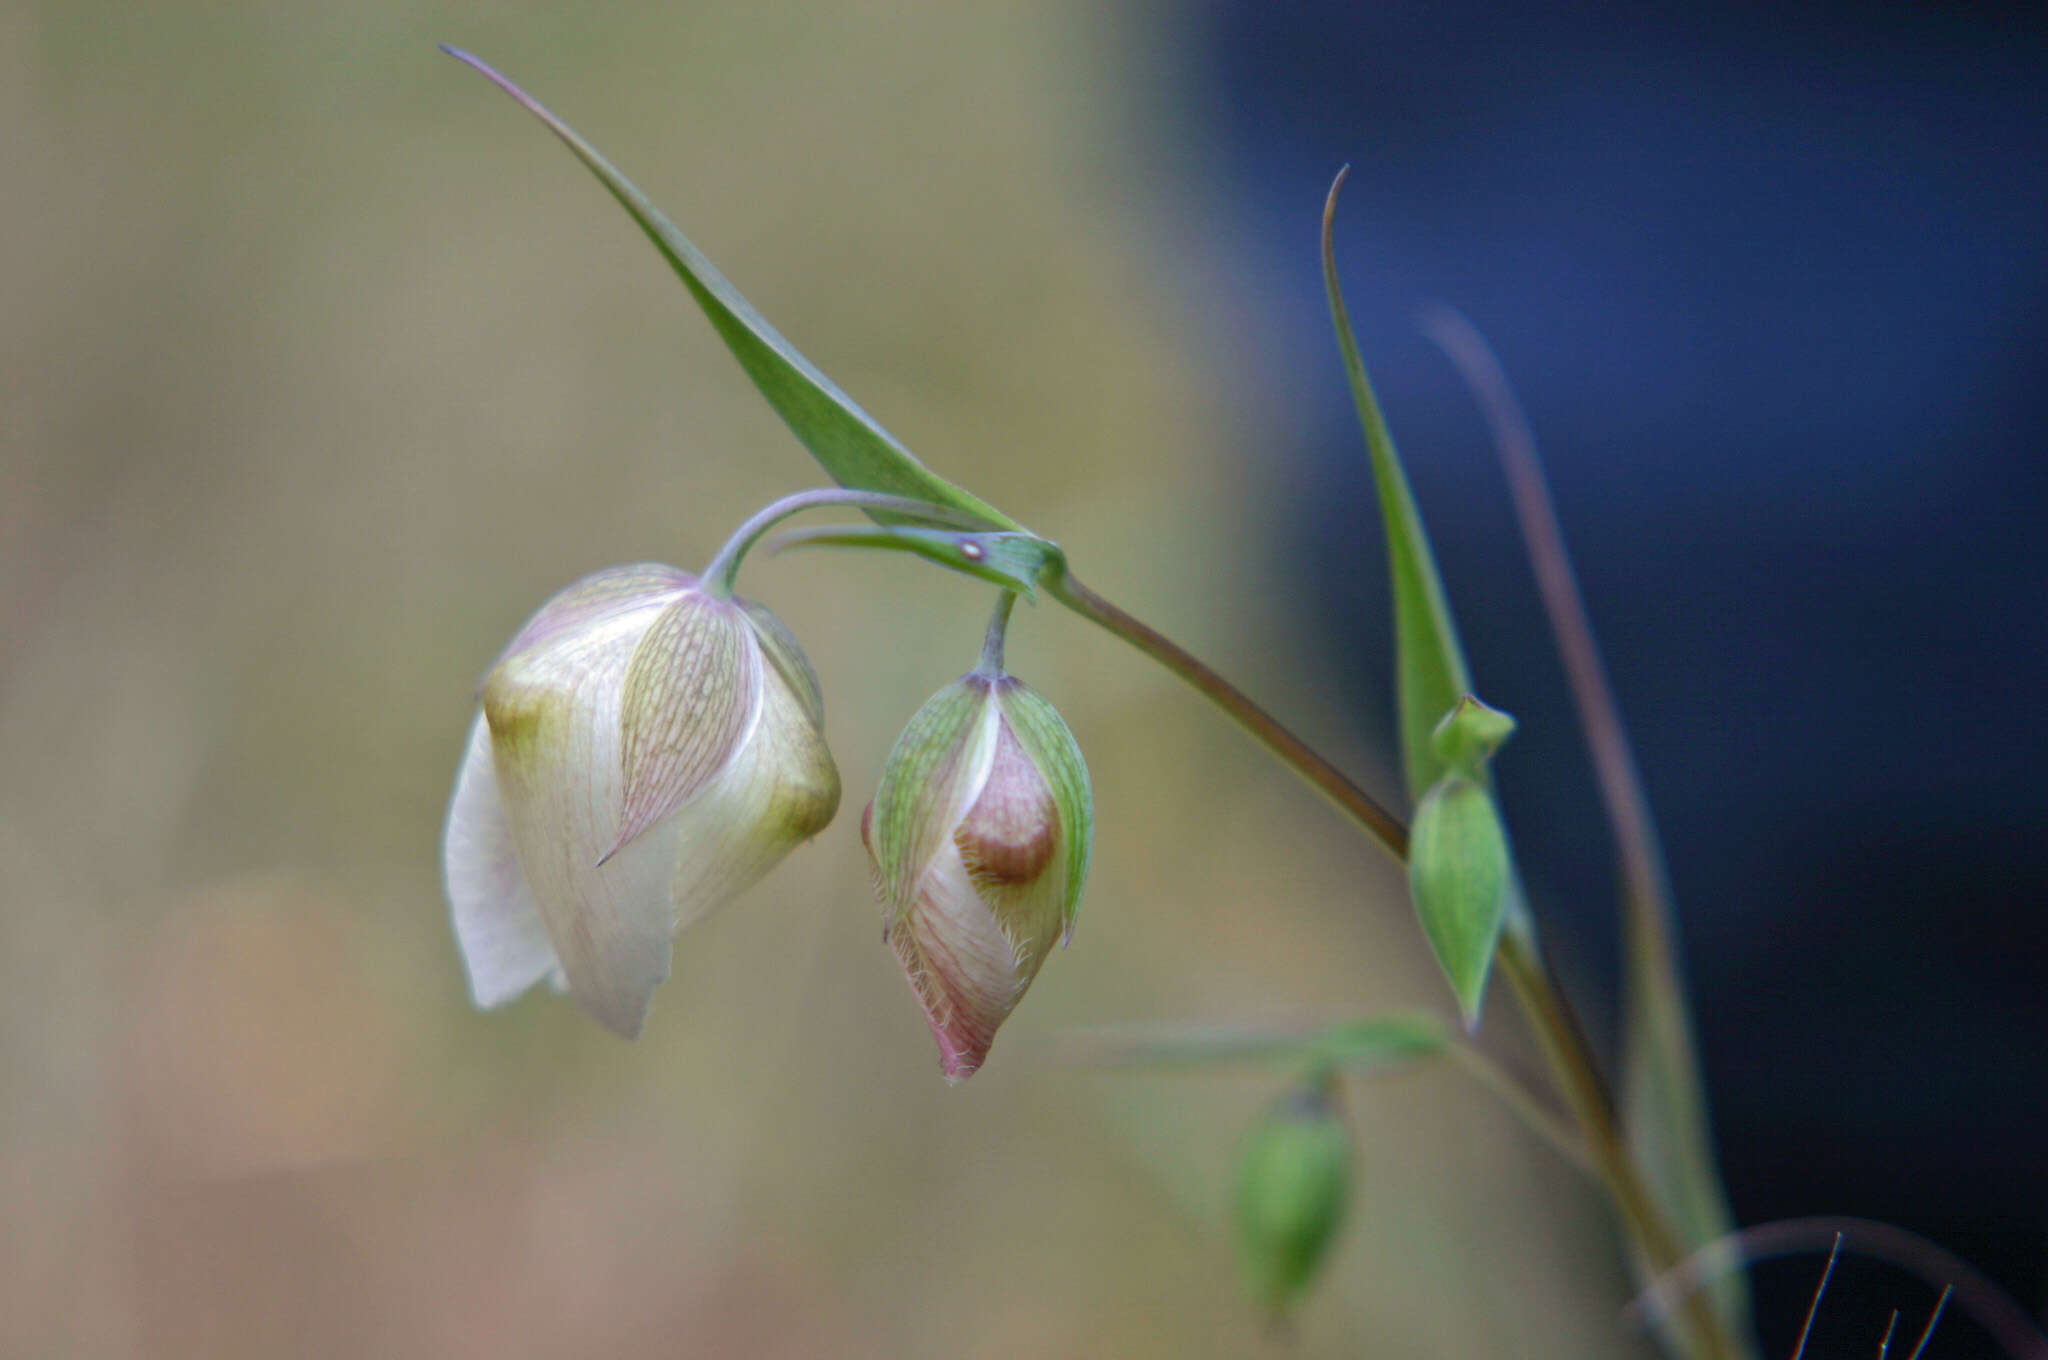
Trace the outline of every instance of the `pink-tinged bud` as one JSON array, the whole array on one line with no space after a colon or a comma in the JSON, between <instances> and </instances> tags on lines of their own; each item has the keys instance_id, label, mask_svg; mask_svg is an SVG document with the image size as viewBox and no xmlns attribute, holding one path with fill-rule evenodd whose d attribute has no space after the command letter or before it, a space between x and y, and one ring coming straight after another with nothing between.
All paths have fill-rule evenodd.
<instances>
[{"instance_id":1,"label":"pink-tinged bud","mask_svg":"<svg viewBox=\"0 0 2048 1360\"><path fill-rule=\"evenodd\" d=\"M1092 843L1092 799L1086 767L1071 733L1051 705L1012 677L975 672L938 693L914 716L892 752L862 827L884 913L884 931L931 1026L948 1080L962 1080L981 1066L1000 1025L1018 1004L1054 943L1070 935Z\"/></svg>"},{"instance_id":2,"label":"pink-tinged bud","mask_svg":"<svg viewBox=\"0 0 2048 1360\"><path fill-rule=\"evenodd\" d=\"M757 606L711 594L690 574L655 564L599 571L556 596L529 621L491 672L450 806L443 861L455 929L478 1006L494 1007L549 977L607 1027L630 1038L641 1031L654 987L669 975L672 935L751 886L790 850L826 826L839 803L839 779L822 735L822 703L815 675L782 624Z\"/></svg>"}]
</instances>

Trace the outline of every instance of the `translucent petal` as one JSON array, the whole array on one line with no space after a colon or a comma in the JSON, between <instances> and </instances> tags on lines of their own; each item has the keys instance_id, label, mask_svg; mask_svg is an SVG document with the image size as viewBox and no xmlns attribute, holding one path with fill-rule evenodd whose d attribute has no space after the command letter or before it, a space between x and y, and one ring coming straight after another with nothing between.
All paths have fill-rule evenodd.
<instances>
[{"instance_id":1,"label":"translucent petal","mask_svg":"<svg viewBox=\"0 0 2048 1360\"><path fill-rule=\"evenodd\" d=\"M1060 842L1059 810L1049 785L1023 750L1008 721L1000 721L988 773L979 795L952 835L975 884L983 891L1020 888L1035 884L1044 874Z\"/></svg>"},{"instance_id":2,"label":"translucent petal","mask_svg":"<svg viewBox=\"0 0 2048 1360\"><path fill-rule=\"evenodd\" d=\"M674 843L666 834L646 834L612 855L623 796L620 708L627 665L640 639L671 600L657 595L635 608L616 608L585 627L548 638L506 658L486 684L485 701L500 789L521 868L575 997L600 1023L629 1038L642 1028L652 991L669 974L672 921L668 884L674 865Z\"/></svg>"},{"instance_id":3,"label":"translucent petal","mask_svg":"<svg viewBox=\"0 0 2048 1360\"><path fill-rule=\"evenodd\" d=\"M607 568L582 578L549 599L527 622L501 655L501 660L566 634L602 624L617 615L636 613L657 596L670 599L695 585L696 578L686 571L659 563L645 563Z\"/></svg>"},{"instance_id":4,"label":"translucent petal","mask_svg":"<svg viewBox=\"0 0 2048 1360\"><path fill-rule=\"evenodd\" d=\"M911 719L889 755L874 802L870 828L870 846L889 928L914 906L926 872L978 796L990 770L1000 714L989 698L989 678L972 673L935 694Z\"/></svg>"},{"instance_id":5,"label":"translucent petal","mask_svg":"<svg viewBox=\"0 0 2048 1360\"><path fill-rule=\"evenodd\" d=\"M726 766L756 720L765 663L744 612L734 604L693 591L681 595L657 617L635 648L625 676L622 710L625 793L615 838L608 856L689 801Z\"/></svg>"},{"instance_id":6,"label":"translucent petal","mask_svg":"<svg viewBox=\"0 0 2048 1360\"><path fill-rule=\"evenodd\" d=\"M456 935L476 1005L487 1010L513 998L559 968L557 957L519 866L494 771L490 735L485 718L479 713L472 728L450 806L444 837L444 876Z\"/></svg>"},{"instance_id":7,"label":"translucent petal","mask_svg":"<svg viewBox=\"0 0 2048 1360\"><path fill-rule=\"evenodd\" d=\"M1063 878L1065 934L1071 937L1092 852L1093 806L1090 778L1077 741L1052 704L1020 682L1011 679L995 691L1003 711L1005 731L1011 734L1049 788L1064 833L1066 865Z\"/></svg>"},{"instance_id":8,"label":"translucent petal","mask_svg":"<svg viewBox=\"0 0 2048 1360\"><path fill-rule=\"evenodd\" d=\"M753 885L793 848L828 825L837 808L841 791L839 778L821 732L811 723L809 704L779 673L765 666L758 718L735 759L670 821L649 834L672 839L675 867L669 888L677 927L691 925Z\"/></svg>"},{"instance_id":9,"label":"translucent petal","mask_svg":"<svg viewBox=\"0 0 2048 1360\"><path fill-rule=\"evenodd\" d=\"M764 654L780 673L807 713L813 726L822 730L824 723L822 688L815 671L793 636L779 618L760 605L735 599L745 610L755 629Z\"/></svg>"},{"instance_id":10,"label":"translucent petal","mask_svg":"<svg viewBox=\"0 0 2048 1360\"><path fill-rule=\"evenodd\" d=\"M1000 1025L1014 1008L1037 968L1020 957L1019 950L977 893L957 850L949 840L927 869L915 904L890 933L890 942L922 1007L940 1050L943 1070L949 1080L963 1080L981 1065Z\"/></svg>"}]
</instances>

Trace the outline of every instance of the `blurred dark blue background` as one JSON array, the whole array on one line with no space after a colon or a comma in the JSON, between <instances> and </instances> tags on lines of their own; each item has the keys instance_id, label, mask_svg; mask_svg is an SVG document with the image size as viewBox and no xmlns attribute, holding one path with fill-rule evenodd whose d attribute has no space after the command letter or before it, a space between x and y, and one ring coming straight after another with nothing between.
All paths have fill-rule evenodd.
<instances>
[{"instance_id":1,"label":"blurred dark blue background","mask_svg":"<svg viewBox=\"0 0 2048 1360\"><path fill-rule=\"evenodd\" d=\"M1319 661L1367 714L1385 707L1385 587L1362 448L1330 339L1313 246L1320 202L1337 166L1354 166L1338 231L1352 311L1442 560L1483 694L1523 719L1501 774L1532 890L1570 974L1611 999L1614 919L1611 852L1574 718L1479 414L1414 320L1428 301L1458 305L1489 335L1524 398L1668 844L1730 1188L1743 1223L1830 1212L1887 1219L1947 1243L2038 1309L2048 1274L2048 821L2040 695L2048 674L2048 564L2039 527L2048 511L2048 50L2043 23L1952 7L1782 6L1666 11L1526 5L1364 6L1212 4L1191 87L1210 136L1203 172L1230 185L1235 217L1220 226L1262 317L1280 398L1317 413L1292 455L1305 560L1359 559L1354 578L1302 572L1329 646ZM1818 1263L1759 1272L1769 1341L1805 1303ZM1885 1300L1919 1308L1919 1292L1895 1275L1879 1279L1861 1329Z\"/></svg>"}]
</instances>

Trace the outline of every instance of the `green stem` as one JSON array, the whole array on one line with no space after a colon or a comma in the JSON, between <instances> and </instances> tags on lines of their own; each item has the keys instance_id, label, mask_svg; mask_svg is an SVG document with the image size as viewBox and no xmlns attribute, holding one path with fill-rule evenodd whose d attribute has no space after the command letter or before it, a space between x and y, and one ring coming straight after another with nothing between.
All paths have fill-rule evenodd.
<instances>
[{"instance_id":1,"label":"green stem","mask_svg":"<svg viewBox=\"0 0 2048 1360\"><path fill-rule=\"evenodd\" d=\"M852 506L875 512L896 515L950 528L986 529L987 521L975 515L930 502L888 494L829 486L795 493L776 500L753 515L732 534L700 576L710 591L726 599L732 595L740 562L763 535L781 521L809 509L828 506Z\"/></svg>"},{"instance_id":2,"label":"green stem","mask_svg":"<svg viewBox=\"0 0 2048 1360\"><path fill-rule=\"evenodd\" d=\"M1016 593L1008 589L1000 591L986 634L977 673L997 678L1004 673L1004 651L1007 630L1016 599Z\"/></svg>"},{"instance_id":3,"label":"green stem","mask_svg":"<svg viewBox=\"0 0 2048 1360\"><path fill-rule=\"evenodd\" d=\"M1225 713L1365 831L1398 862L1406 862L1408 830L1396 816L1234 686L1180 646L1085 586L1061 563L1055 563L1041 586L1058 601L1145 653L1219 706Z\"/></svg>"},{"instance_id":4,"label":"green stem","mask_svg":"<svg viewBox=\"0 0 2048 1360\"><path fill-rule=\"evenodd\" d=\"M1572 1112L1587 1156L1600 1178L1631 1242L1655 1272L1669 1270L1684 1258L1676 1236L1650 1194L1622 1136L1612 1096L1566 998L1556 986L1530 938L1512 930L1502 937L1498 962L1543 1051L1554 1084ZM1061 562L1051 566L1041 586L1058 601L1146 654L1204 695L1355 823L1396 860L1406 863L1409 833L1400 819L1198 658L1081 583ZM1694 1295L1684 1308L1689 1353L1722 1359L1741 1355L1704 1296ZM1554 1126L1532 1120L1537 1133L1553 1139ZM1526 1117L1530 1111L1509 1103Z\"/></svg>"},{"instance_id":5,"label":"green stem","mask_svg":"<svg viewBox=\"0 0 2048 1360\"><path fill-rule=\"evenodd\" d=\"M1535 1133L1563 1158L1582 1171L1597 1176L1599 1172L1584 1140L1573 1126L1562 1119L1534 1095L1512 1074L1476 1046L1455 1038L1445 1048L1445 1053L1470 1076L1501 1100Z\"/></svg>"},{"instance_id":6,"label":"green stem","mask_svg":"<svg viewBox=\"0 0 2048 1360\"><path fill-rule=\"evenodd\" d=\"M1569 1003L1545 969L1539 953L1527 938L1511 932L1501 939L1498 962L1543 1051L1558 1089L1574 1113L1595 1167L1627 1232L1655 1276L1680 1264L1687 1254L1650 1191L1622 1133L1612 1096ZM1695 1293L1686 1298L1682 1315L1690 1333L1688 1353L1730 1359L1741 1354L1705 1294Z\"/></svg>"}]
</instances>

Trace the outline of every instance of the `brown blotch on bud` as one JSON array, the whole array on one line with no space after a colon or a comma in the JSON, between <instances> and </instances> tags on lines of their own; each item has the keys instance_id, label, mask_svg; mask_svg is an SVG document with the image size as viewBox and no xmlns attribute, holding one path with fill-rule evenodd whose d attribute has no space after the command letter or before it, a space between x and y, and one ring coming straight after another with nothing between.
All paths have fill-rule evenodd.
<instances>
[{"instance_id":1,"label":"brown blotch on bud","mask_svg":"<svg viewBox=\"0 0 2048 1360\"><path fill-rule=\"evenodd\" d=\"M1060 824L1058 810L1051 788L1004 721L1000 728L990 773L981 794L953 836L971 878L986 886L1023 886L1035 881L1052 861L1059 846Z\"/></svg>"}]
</instances>

